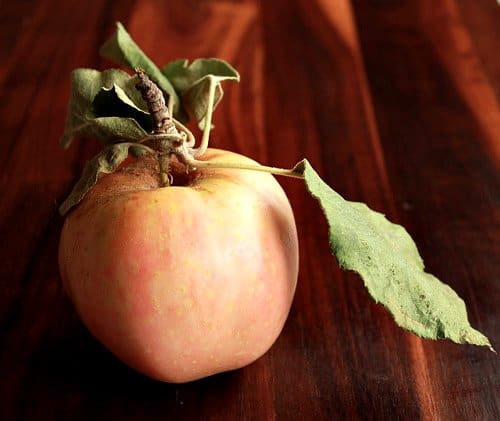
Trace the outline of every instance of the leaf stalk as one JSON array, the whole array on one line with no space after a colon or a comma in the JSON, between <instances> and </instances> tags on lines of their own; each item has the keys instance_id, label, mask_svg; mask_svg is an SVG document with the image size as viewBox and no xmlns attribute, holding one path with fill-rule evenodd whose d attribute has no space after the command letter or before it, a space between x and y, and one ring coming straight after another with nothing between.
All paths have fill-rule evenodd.
<instances>
[{"instance_id":1,"label":"leaf stalk","mask_svg":"<svg viewBox=\"0 0 500 421\"><path fill-rule=\"evenodd\" d=\"M250 164L234 162L201 161L199 160L192 159L185 162L191 170L202 168L217 169L229 169L250 170L269 173L275 175L285 176L288 177L302 179L304 178L303 174L295 168L287 169L257 164Z\"/></svg>"},{"instance_id":2,"label":"leaf stalk","mask_svg":"<svg viewBox=\"0 0 500 421\"><path fill-rule=\"evenodd\" d=\"M208 76L209 80L209 89L207 110L206 115L204 119L204 125L202 137L201 142L198 148L193 151L194 157L198 157L203 155L206 151L208 147L209 142L210 132L212 128L212 120L214 101L215 97L216 81L212 75Z\"/></svg>"}]
</instances>

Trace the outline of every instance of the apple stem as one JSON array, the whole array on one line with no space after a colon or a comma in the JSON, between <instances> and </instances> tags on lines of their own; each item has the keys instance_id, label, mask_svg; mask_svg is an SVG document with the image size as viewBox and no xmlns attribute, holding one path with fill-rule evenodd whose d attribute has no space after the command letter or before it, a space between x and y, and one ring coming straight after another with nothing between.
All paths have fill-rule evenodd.
<instances>
[{"instance_id":1,"label":"apple stem","mask_svg":"<svg viewBox=\"0 0 500 421\"><path fill-rule=\"evenodd\" d=\"M146 103L149 112L153 121L153 134L169 134L176 133L177 129L172 121L172 118L169 109L166 105L164 95L160 88L148 77L143 69L139 68L134 68L139 82L135 85L136 89L140 92L142 97Z\"/></svg>"},{"instance_id":2,"label":"apple stem","mask_svg":"<svg viewBox=\"0 0 500 421\"><path fill-rule=\"evenodd\" d=\"M193 159L188 159L184 161L190 169L207 168L235 169L244 170L250 170L263 172L289 177L302 179L304 178L303 174L294 168L292 169L286 169L256 164L250 164L234 162L201 161Z\"/></svg>"}]
</instances>

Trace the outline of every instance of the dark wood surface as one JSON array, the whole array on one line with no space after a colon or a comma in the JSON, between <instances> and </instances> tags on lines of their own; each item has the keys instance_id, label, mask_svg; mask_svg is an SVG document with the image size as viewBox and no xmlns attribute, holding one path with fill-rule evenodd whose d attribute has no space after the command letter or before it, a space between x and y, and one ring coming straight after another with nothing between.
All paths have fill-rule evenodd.
<instances>
[{"instance_id":1,"label":"dark wood surface","mask_svg":"<svg viewBox=\"0 0 500 421\"><path fill-rule=\"evenodd\" d=\"M84 162L98 150L94 143L76 144L64 153L56 143L63 127L69 90L69 72L76 67L106 68L110 64L98 57L97 48L112 33L116 19L122 21L142 48L159 64L181 57L217 56L233 63L242 75L241 85L227 85L225 99L216 113L213 146L239 151L267 164L289 167L306 155L328 183L347 198L364 201L406 227L417 242L429 270L451 285L467 303L471 323L500 347L500 9L495 0L404 0L120 1L88 0L84 1L28 0L0 2L0 420L126 420L332 420L336 419L431 420L500 420L500 358L483 348L422 340L396 327L385 310L371 301L358 276L340 271L328 250L326 227L315 201L307 196L300 181L281 180L295 209L301 248L299 283L290 316L278 341L266 355L247 368L183 385L170 385L150 380L125 367L95 341L81 324L61 287L57 264L58 239L62 222L55 209L80 174Z\"/></svg>"}]
</instances>

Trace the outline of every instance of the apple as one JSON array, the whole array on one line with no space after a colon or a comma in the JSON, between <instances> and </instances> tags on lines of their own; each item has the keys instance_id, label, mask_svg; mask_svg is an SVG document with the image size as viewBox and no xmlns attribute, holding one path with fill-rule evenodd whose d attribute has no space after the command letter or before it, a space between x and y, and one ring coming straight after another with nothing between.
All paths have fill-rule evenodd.
<instances>
[{"instance_id":1,"label":"apple","mask_svg":"<svg viewBox=\"0 0 500 421\"><path fill-rule=\"evenodd\" d=\"M292 302L298 276L298 240L293 214L285 193L271 174L245 170L202 168L187 173L172 165L173 185L160 188L157 160L150 155L129 162L114 173L102 176L77 207L68 214L61 234L59 260L63 283L81 318L93 335L123 362L148 376L162 381L180 383L245 366L262 356L271 346L281 332ZM232 152L208 149L202 160L256 164L253 160Z\"/></svg>"}]
</instances>

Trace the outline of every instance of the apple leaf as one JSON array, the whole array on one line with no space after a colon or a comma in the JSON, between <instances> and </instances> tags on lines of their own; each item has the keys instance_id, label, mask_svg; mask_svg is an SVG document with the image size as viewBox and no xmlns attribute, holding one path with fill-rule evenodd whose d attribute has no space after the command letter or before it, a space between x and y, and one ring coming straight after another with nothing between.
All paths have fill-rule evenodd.
<instances>
[{"instance_id":1,"label":"apple leaf","mask_svg":"<svg viewBox=\"0 0 500 421\"><path fill-rule=\"evenodd\" d=\"M110 145L106 147L98 154L86 163L81 176L69 195L59 208L59 212L63 216L73 207L79 203L90 189L95 185L100 175L112 173L128 157L129 152L136 156L142 156L153 151L151 149L143 145L131 142L125 142Z\"/></svg>"},{"instance_id":2,"label":"apple leaf","mask_svg":"<svg viewBox=\"0 0 500 421\"><path fill-rule=\"evenodd\" d=\"M71 83L71 96L68 108L64 134L60 140L61 147L67 149L75 136L83 136L100 139L105 143L127 140L132 141L138 141L146 136L146 131L151 123L143 128L135 118L142 111L133 102L130 97L138 101L138 97L134 85L134 78L120 70L112 69L101 72L93 69L77 69L72 72ZM113 113L109 112L112 107L116 107ZM144 115L139 121L146 120ZM103 89L110 92L102 93ZM111 92L115 86L115 93ZM121 111L127 111L120 115ZM128 96L127 101L123 98ZM133 114L131 109L135 109ZM102 116L98 112L103 112Z\"/></svg>"},{"instance_id":3,"label":"apple leaf","mask_svg":"<svg viewBox=\"0 0 500 421\"><path fill-rule=\"evenodd\" d=\"M147 135L143 128L139 125L135 119L116 116L109 117L97 117L91 122L92 134L91 132L92 137L99 139L105 144L119 143L125 141L133 141L138 142L143 139ZM85 133L85 136L89 136L89 133Z\"/></svg>"},{"instance_id":4,"label":"apple leaf","mask_svg":"<svg viewBox=\"0 0 500 421\"><path fill-rule=\"evenodd\" d=\"M448 286L432 275L424 271L424 265L415 244L410 236L404 228L387 220L384 215L372 210L362 203L347 201L327 185L318 175L306 159L295 167L294 171L303 174L308 190L320 203L330 227L329 234L330 246L341 267L357 272L362 278L370 294L376 302L383 304L390 312L398 325L422 337L431 339L446 338L461 344L465 343L489 347L493 351L490 341L481 333L470 326L463 300Z\"/></svg>"},{"instance_id":5,"label":"apple leaf","mask_svg":"<svg viewBox=\"0 0 500 421\"><path fill-rule=\"evenodd\" d=\"M215 108L222 98L223 94L221 82L226 81L235 81L239 82L240 78L239 74L230 64L223 60L211 58L209 59L196 59L190 65L187 59L176 60L168 64L162 69L162 73L169 79L181 98L183 107L188 113L194 116L202 130L205 125L205 119L210 99L210 84L215 82L215 88L213 100L213 108Z\"/></svg>"},{"instance_id":6,"label":"apple leaf","mask_svg":"<svg viewBox=\"0 0 500 421\"><path fill-rule=\"evenodd\" d=\"M141 109L132 101L124 90L114 83L111 88L103 87L95 97L92 104L96 115L100 117L122 117L134 119L146 132L150 132L153 128L151 116L148 112Z\"/></svg>"},{"instance_id":7,"label":"apple leaf","mask_svg":"<svg viewBox=\"0 0 500 421\"><path fill-rule=\"evenodd\" d=\"M180 107L180 102L177 94L174 88L168 79L158 68L151 59L150 60L133 40L121 23L117 21L116 26L116 31L112 37L101 47L100 52L101 56L105 57L114 61L119 64L127 66L133 70L137 68L142 68L149 77L156 82L163 91L172 98L173 104L173 114L176 118Z\"/></svg>"}]
</instances>

